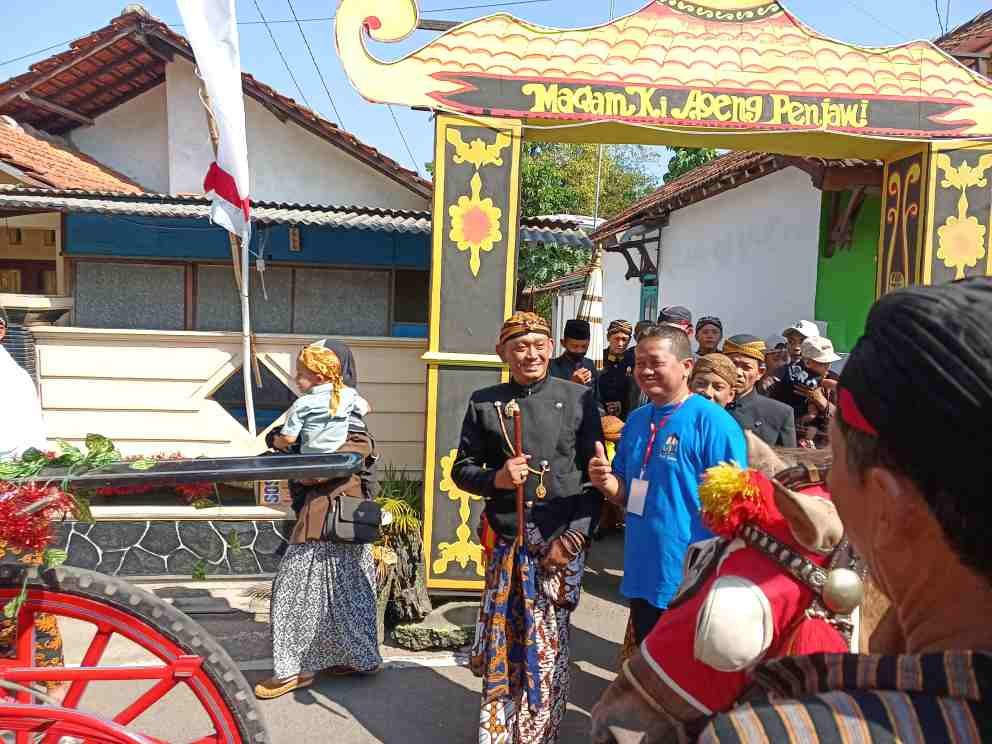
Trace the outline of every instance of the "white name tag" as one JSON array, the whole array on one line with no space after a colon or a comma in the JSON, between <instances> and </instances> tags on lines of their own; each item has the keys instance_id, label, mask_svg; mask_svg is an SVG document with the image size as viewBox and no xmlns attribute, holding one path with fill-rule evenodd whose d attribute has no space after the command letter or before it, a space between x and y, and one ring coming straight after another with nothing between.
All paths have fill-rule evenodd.
<instances>
[{"instance_id":1,"label":"white name tag","mask_svg":"<svg viewBox=\"0 0 992 744\"><path fill-rule=\"evenodd\" d=\"M643 516L646 502L649 481L639 478L632 480L626 508L628 513Z\"/></svg>"}]
</instances>

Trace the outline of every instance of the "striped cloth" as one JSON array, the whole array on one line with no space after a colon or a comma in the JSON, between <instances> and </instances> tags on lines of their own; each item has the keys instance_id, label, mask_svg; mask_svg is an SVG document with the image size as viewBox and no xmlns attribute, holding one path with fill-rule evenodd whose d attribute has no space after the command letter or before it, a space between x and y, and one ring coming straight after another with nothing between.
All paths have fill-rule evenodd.
<instances>
[{"instance_id":1,"label":"striped cloth","mask_svg":"<svg viewBox=\"0 0 992 744\"><path fill-rule=\"evenodd\" d=\"M805 744L877 744L901 742L992 742L992 655L977 652L957 651L933 654L893 656L843 654L824 654L776 660L756 670L754 696L747 698L752 701L713 719L697 740L702 744L730 743L801 742Z\"/></svg>"}]
</instances>

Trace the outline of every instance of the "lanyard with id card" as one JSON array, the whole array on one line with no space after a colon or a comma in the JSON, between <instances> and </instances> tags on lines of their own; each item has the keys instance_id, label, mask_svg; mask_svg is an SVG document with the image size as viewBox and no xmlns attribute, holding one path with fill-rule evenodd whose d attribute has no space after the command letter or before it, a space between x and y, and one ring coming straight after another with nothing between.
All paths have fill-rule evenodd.
<instances>
[{"instance_id":1,"label":"lanyard with id card","mask_svg":"<svg viewBox=\"0 0 992 744\"><path fill-rule=\"evenodd\" d=\"M656 439L658 433L663 430L671 416L677 411L681 404L680 403L656 425L653 419L650 424L650 433L640 471L640 477L632 479L627 501L626 511L637 516L643 516L646 504L649 482L645 477L647 469Z\"/></svg>"}]
</instances>

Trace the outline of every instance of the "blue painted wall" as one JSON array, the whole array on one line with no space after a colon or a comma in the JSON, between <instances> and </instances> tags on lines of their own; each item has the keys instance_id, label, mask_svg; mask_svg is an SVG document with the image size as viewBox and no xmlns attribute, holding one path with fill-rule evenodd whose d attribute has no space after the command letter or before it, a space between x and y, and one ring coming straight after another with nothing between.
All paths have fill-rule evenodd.
<instances>
[{"instance_id":1,"label":"blue painted wall","mask_svg":"<svg viewBox=\"0 0 992 744\"><path fill-rule=\"evenodd\" d=\"M231 256L226 232L204 220L171 218L125 217L89 214L70 214L66 216L65 254L69 256L94 256L140 258L166 260L225 260ZM289 252L289 226L275 225L270 227L257 226L253 234L251 248L256 253L262 248L267 261L348 266L398 267L428 269L430 235L300 226L300 252Z\"/></svg>"}]
</instances>

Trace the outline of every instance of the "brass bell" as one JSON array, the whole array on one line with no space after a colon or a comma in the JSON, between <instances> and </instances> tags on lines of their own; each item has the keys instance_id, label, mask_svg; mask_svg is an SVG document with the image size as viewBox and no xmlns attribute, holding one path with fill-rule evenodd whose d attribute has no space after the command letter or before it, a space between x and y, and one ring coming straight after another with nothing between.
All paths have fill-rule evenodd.
<instances>
[{"instance_id":1,"label":"brass bell","mask_svg":"<svg viewBox=\"0 0 992 744\"><path fill-rule=\"evenodd\" d=\"M834 613L847 616L862 604L864 597L864 585L862 580L855 571L843 568L838 568L830 571L822 588L822 599L827 609Z\"/></svg>"}]
</instances>

